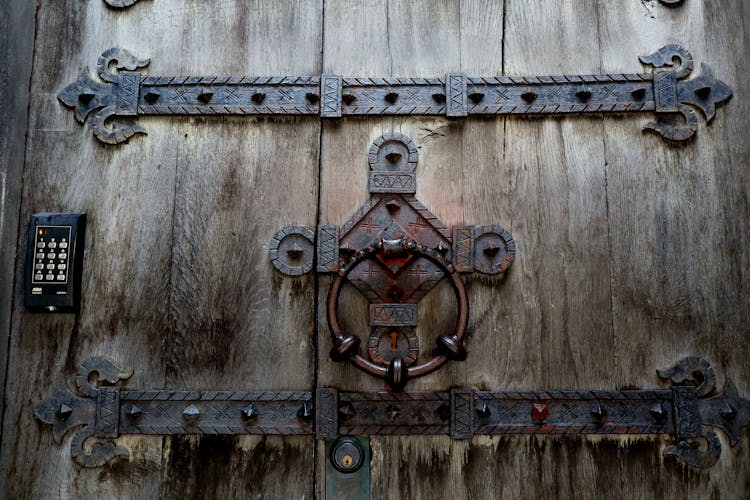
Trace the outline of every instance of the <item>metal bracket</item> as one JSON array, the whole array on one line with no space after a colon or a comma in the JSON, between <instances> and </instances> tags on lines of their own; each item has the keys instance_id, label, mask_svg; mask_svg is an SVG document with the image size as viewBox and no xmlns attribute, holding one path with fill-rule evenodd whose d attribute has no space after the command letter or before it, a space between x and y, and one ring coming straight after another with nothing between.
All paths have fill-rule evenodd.
<instances>
[{"instance_id":1,"label":"metal bracket","mask_svg":"<svg viewBox=\"0 0 750 500\"><path fill-rule=\"evenodd\" d=\"M336 75L259 77L243 76L146 76L134 71L149 65L149 59L139 59L125 49L114 48L107 51L98 59L97 68L101 82L90 77L88 67L82 70L78 80L61 91L57 96L63 103L75 109L75 118L82 123L93 113L90 119L95 136L104 143L113 144L125 142L135 134L146 132L143 127L121 122L122 117L149 115L309 115L331 118L347 116L394 115L441 115L451 118L472 116L588 114L654 112L657 120L643 128L675 142L688 140L695 134L698 120L694 108L701 109L709 124L715 114L715 107L731 98L732 91L726 84L714 78L710 67L703 65L701 76L685 81L693 67L692 55L678 45L667 45L651 55L640 58L641 62L656 68L650 73L522 77L518 76L474 77L461 73L448 73L445 78L355 78ZM119 72L109 69L113 65Z\"/></svg>"},{"instance_id":2,"label":"metal bracket","mask_svg":"<svg viewBox=\"0 0 750 500\"><path fill-rule=\"evenodd\" d=\"M59 444L66 433L78 428L71 442L71 455L82 467L97 467L129 457L129 451L112 440L122 435L227 434L315 435L319 439L335 439L342 436L385 435L448 435L455 439L469 439L475 435L551 434L562 435L671 435L677 442L663 452L695 468L709 468L720 458L721 442L713 429L723 430L733 448L739 441L744 429L750 425L750 400L742 398L733 382L728 379L722 392L715 393L715 374L708 361L695 357L685 358L669 369L657 371L659 375L675 384L671 389L640 390L508 391L480 391L463 388L427 393L349 392L320 387L315 394L304 391L204 391L128 389L114 386L132 374L105 358L97 357L82 363L76 380L79 396L62 387L35 409L37 419L52 425L53 438ZM88 378L96 373L96 381L110 385L93 386ZM89 438L91 446L83 447Z\"/></svg>"},{"instance_id":3,"label":"metal bracket","mask_svg":"<svg viewBox=\"0 0 750 500\"><path fill-rule=\"evenodd\" d=\"M315 268L320 273L337 273L338 277L329 290L327 310L333 345L331 356L335 361L349 360L365 372L386 379L394 390L402 390L409 379L425 375L439 368L448 360L464 360L467 353L463 345L468 321L468 301L461 273L478 272L493 275L505 272L514 260L515 244L509 233L498 226L459 226L448 228L415 198L418 151L413 141L400 133L388 133L376 139L368 151L370 199L341 227L321 224L316 232L307 227L289 226L282 229L271 239L269 254L271 262L282 273L296 277ZM459 313L454 333L438 337L439 355L428 360L418 360L420 350L415 328L418 323L418 302L444 277L450 281L456 294ZM359 352L360 339L343 331L338 316L338 297L345 278L370 300L370 324L372 328L367 345L367 359Z\"/></svg>"}]
</instances>

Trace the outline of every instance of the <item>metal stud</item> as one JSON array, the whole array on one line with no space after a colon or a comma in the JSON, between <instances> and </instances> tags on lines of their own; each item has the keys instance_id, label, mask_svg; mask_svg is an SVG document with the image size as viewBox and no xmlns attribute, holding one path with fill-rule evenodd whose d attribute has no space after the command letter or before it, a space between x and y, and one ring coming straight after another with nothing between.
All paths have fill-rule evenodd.
<instances>
[{"instance_id":1,"label":"metal stud","mask_svg":"<svg viewBox=\"0 0 750 500\"><path fill-rule=\"evenodd\" d=\"M401 207L397 200L393 199L387 201L385 205L387 209L390 214L394 214L399 211Z\"/></svg>"},{"instance_id":2,"label":"metal stud","mask_svg":"<svg viewBox=\"0 0 750 500\"><path fill-rule=\"evenodd\" d=\"M209 104L214 94L211 92L203 92L199 94L197 98L201 103L205 104Z\"/></svg>"},{"instance_id":3,"label":"metal stud","mask_svg":"<svg viewBox=\"0 0 750 500\"><path fill-rule=\"evenodd\" d=\"M591 99L592 95L591 91L587 90L580 90L575 93L576 97L581 101L583 102L587 102Z\"/></svg>"},{"instance_id":4,"label":"metal stud","mask_svg":"<svg viewBox=\"0 0 750 500\"><path fill-rule=\"evenodd\" d=\"M490 416L491 415L491 411L487 404L483 404L475 409L478 416L482 418L486 418Z\"/></svg>"},{"instance_id":5,"label":"metal stud","mask_svg":"<svg viewBox=\"0 0 750 500\"><path fill-rule=\"evenodd\" d=\"M339 417L341 421L345 422L352 419L356 414L355 410L351 403L347 403L339 408Z\"/></svg>"},{"instance_id":6,"label":"metal stud","mask_svg":"<svg viewBox=\"0 0 750 500\"><path fill-rule=\"evenodd\" d=\"M266 95L265 93L257 92L259 93L255 93L251 96L251 100L257 105L262 104L265 99Z\"/></svg>"},{"instance_id":7,"label":"metal stud","mask_svg":"<svg viewBox=\"0 0 750 500\"><path fill-rule=\"evenodd\" d=\"M183 418L188 421L193 421L197 419L201 414L200 410L196 405L192 403L186 407L182 412Z\"/></svg>"},{"instance_id":8,"label":"metal stud","mask_svg":"<svg viewBox=\"0 0 750 500\"><path fill-rule=\"evenodd\" d=\"M394 92L390 92L386 94L384 98L387 102L391 104L395 104L398 98L398 93Z\"/></svg>"},{"instance_id":9,"label":"metal stud","mask_svg":"<svg viewBox=\"0 0 750 500\"><path fill-rule=\"evenodd\" d=\"M141 416L142 414L142 409L135 404L131 404L129 408L126 413L129 417L133 418L137 418Z\"/></svg>"},{"instance_id":10,"label":"metal stud","mask_svg":"<svg viewBox=\"0 0 750 500\"><path fill-rule=\"evenodd\" d=\"M659 420L663 419L666 415L666 411L661 403L656 403L649 408L649 411L654 418L654 419Z\"/></svg>"},{"instance_id":11,"label":"metal stud","mask_svg":"<svg viewBox=\"0 0 750 500\"><path fill-rule=\"evenodd\" d=\"M353 104L356 100L356 96L355 96L351 94L346 94L342 95L342 101L345 105L349 105Z\"/></svg>"},{"instance_id":12,"label":"metal stud","mask_svg":"<svg viewBox=\"0 0 750 500\"><path fill-rule=\"evenodd\" d=\"M304 252L304 249L296 242L294 242L291 247L287 250L287 255L292 259L298 259L303 256Z\"/></svg>"},{"instance_id":13,"label":"metal stud","mask_svg":"<svg viewBox=\"0 0 750 500\"><path fill-rule=\"evenodd\" d=\"M311 402L305 402L299 410L297 414L298 418L306 422L312 421L313 415L313 406Z\"/></svg>"},{"instance_id":14,"label":"metal stud","mask_svg":"<svg viewBox=\"0 0 750 500\"><path fill-rule=\"evenodd\" d=\"M158 101L160 97L160 93L153 91L149 91L151 92L146 93L144 97L145 100L148 104L153 105Z\"/></svg>"},{"instance_id":15,"label":"metal stud","mask_svg":"<svg viewBox=\"0 0 750 500\"><path fill-rule=\"evenodd\" d=\"M59 408L57 412L57 416L62 420L66 420L69 418L73 411L72 407L65 403L62 403Z\"/></svg>"},{"instance_id":16,"label":"metal stud","mask_svg":"<svg viewBox=\"0 0 750 500\"><path fill-rule=\"evenodd\" d=\"M522 94L521 95L522 99L528 104L532 103L537 99L538 95L536 92L529 91Z\"/></svg>"},{"instance_id":17,"label":"metal stud","mask_svg":"<svg viewBox=\"0 0 750 500\"><path fill-rule=\"evenodd\" d=\"M306 93L305 97L308 102L312 105L316 104L320 101L320 97L318 94L314 93Z\"/></svg>"},{"instance_id":18,"label":"metal stud","mask_svg":"<svg viewBox=\"0 0 750 500\"><path fill-rule=\"evenodd\" d=\"M495 257L498 253L500 249L500 247L495 244L491 243L490 243L483 248L483 252L487 257L491 258Z\"/></svg>"},{"instance_id":19,"label":"metal stud","mask_svg":"<svg viewBox=\"0 0 750 500\"><path fill-rule=\"evenodd\" d=\"M735 408L726 401L719 411L721 416L726 419L734 419L737 413Z\"/></svg>"},{"instance_id":20,"label":"metal stud","mask_svg":"<svg viewBox=\"0 0 750 500\"><path fill-rule=\"evenodd\" d=\"M253 420L258 417L258 412L254 404L251 403L244 406L241 411L243 419L247 421Z\"/></svg>"},{"instance_id":21,"label":"metal stud","mask_svg":"<svg viewBox=\"0 0 750 500\"><path fill-rule=\"evenodd\" d=\"M535 421L541 423L547 420L548 414L548 409L547 404L541 403L533 403L531 406L531 418Z\"/></svg>"},{"instance_id":22,"label":"metal stud","mask_svg":"<svg viewBox=\"0 0 750 500\"><path fill-rule=\"evenodd\" d=\"M591 414L594 419L597 423L601 423L606 415L608 411L600 403L596 403L591 410Z\"/></svg>"},{"instance_id":23,"label":"metal stud","mask_svg":"<svg viewBox=\"0 0 750 500\"><path fill-rule=\"evenodd\" d=\"M468 93L468 98L475 104L479 104L483 99L485 95L483 92L475 91L469 94Z\"/></svg>"},{"instance_id":24,"label":"metal stud","mask_svg":"<svg viewBox=\"0 0 750 500\"><path fill-rule=\"evenodd\" d=\"M646 89L642 87L632 91L631 94L632 97L637 100L641 100L645 97L646 93Z\"/></svg>"},{"instance_id":25,"label":"metal stud","mask_svg":"<svg viewBox=\"0 0 750 500\"><path fill-rule=\"evenodd\" d=\"M709 96L711 92L711 87L707 85L695 89L694 94L701 99L707 99Z\"/></svg>"},{"instance_id":26,"label":"metal stud","mask_svg":"<svg viewBox=\"0 0 750 500\"><path fill-rule=\"evenodd\" d=\"M446 99L446 95L442 93L433 93L432 96L433 100L439 104L441 104L445 103Z\"/></svg>"},{"instance_id":27,"label":"metal stud","mask_svg":"<svg viewBox=\"0 0 750 500\"><path fill-rule=\"evenodd\" d=\"M93 99L94 99L95 95L91 93L81 93L78 98L81 103L85 105L89 104Z\"/></svg>"}]
</instances>

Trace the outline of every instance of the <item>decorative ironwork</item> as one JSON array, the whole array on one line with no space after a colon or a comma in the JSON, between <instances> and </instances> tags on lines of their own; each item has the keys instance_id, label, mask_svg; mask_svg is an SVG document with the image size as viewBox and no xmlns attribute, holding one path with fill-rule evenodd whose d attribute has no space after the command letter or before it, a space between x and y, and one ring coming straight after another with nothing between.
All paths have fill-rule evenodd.
<instances>
[{"instance_id":1,"label":"decorative ironwork","mask_svg":"<svg viewBox=\"0 0 750 500\"><path fill-rule=\"evenodd\" d=\"M389 133L375 139L368 152L370 198L342 227L323 225L318 227L316 272L338 272L338 278L330 288L327 315L334 343L330 356L335 360L350 360L363 371L386 379L393 388L403 388L409 379L430 373L444 364L448 359L463 360L466 356L464 341L468 319L468 302L460 273L478 272L493 275L507 271L515 256L515 245L509 233L498 226L457 226L451 231L415 198L418 152L413 140L401 134ZM418 303L443 277L450 280L457 295L459 307L458 320L454 334L438 337L439 356L427 361L418 359L420 350L415 328L418 320ZM296 276L312 269L313 229L291 226L280 230L271 241L269 255L275 267L285 274ZM367 360L360 351L361 339L345 333L338 322L337 301L344 278L348 280L370 300L371 331L367 344Z\"/></svg>"},{"instance_id":2,"label":"decorative ironwork","mask_svg":"<svg viewBox=\"0 0 750 500\"><path fill-rule=\"evenodd\" d=\"M412 393L339 391L332 388L318 388L315 398L314 424L312 392L302 391L223 391L147 390L128 389L115 386L132 374L100 356L83 362L76 380L79 396L64 388L55 389L51 397L36 407L37 419L52 425L53 438L59 444L66 433L78 428L71 442L71 452L75 462L84 467L98 467L129 456L128 450L115 444L114 439L121 435L234 434L316 435L318 439L334 439L340 436L382 435L449 435L455 439L469 439L475 435L551 434L578 435L672 435L677 442L664 452L695 468L709 468L720 458L721 444L715 430L724 431L732 448L739 442L744 428L750 426L750 400L742 398L732 380L727 380L724 390L716 394L714 369L705 361L695 357L685 358L668 370L658 371L659 375L675 384L671 389L642 390L482 391L460 388L440 392ZM104 385L94 386L88 380L93 374ZM84 442L90 439L90 446L84 448Z\"/></svg>"},{"instance_id":3,"label":"decorative ironwork","mask_svg":"<svg viewBox=\"0 0 750 500\"><path fill-rule=\"evenodd\" d=\"M448 117L465 117L473 115L520 115L655 112L657 119L644 128L672 141L686 141L696 133L698 120L693 108L700 109L710 124L715 114L715 107L731 98L732 90L714 77L710 67L704 64L700 76L686 81L694 66L690 53L677 45L668 45L653 54L641 58L641 62L654 68L651 73L589 75L472 77L462 73L448 73L445 78L357 78L326 74L321 76L236 77L194 76L147 76L135 71L149 65L149 59L138 59L125 49L113 48L101 55L97 67L101 82L90 77L87 67L82 70L78 81L62 90L58 99L75 110L76 119L82 124L90 114L93 131L97 138L110 145L124 142L137 133L145 133L144 127L124 124L120 118L147 115L315 115L327 118L369 115L444 115ZM414 177L404 172L394 175L373 171L370 189L413 194ZM115 62L116 74L108 68Z\"/></svg>"}]
</instances>

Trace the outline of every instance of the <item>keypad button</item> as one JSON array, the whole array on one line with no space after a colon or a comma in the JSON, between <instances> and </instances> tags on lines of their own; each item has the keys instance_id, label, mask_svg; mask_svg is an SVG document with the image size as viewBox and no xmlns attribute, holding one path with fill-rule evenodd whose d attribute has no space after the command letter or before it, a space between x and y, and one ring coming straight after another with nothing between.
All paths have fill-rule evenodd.
<instances>
[{"instance_id":1,"label":"keypad button","mask_svg":"<svg viewBox=\"0 0 750 500\"><path fill-rule=\"evenodd\" d=\"M61 253L57 256L62 260L65 260L67 258L67 254L65 253Z\"/></svg>"},{"instance_id":2,"label":"keypad button","mask_svg":"<svg viewBox=\"0 0 750 500\"><path fill-rule=\"evenodd\" d=\"M52 263L48 263L50 264L46 264L48 265L46 266L48 270L53 270L55 267L56 266Z\"/></svg>"},{"instance_id":3,"label":"keypad button","mask_svg":"<svg viewBox=\"0 0 750 500\"><path fill-rule=\"evenodd\" d=\"M52 259L56 258L56 254L54 253L48 253L47 255L47 259Z\"/></svg>"},{"instance_id":4,"label":"keypad button","mask_svg":"<svg viewBox=\"0 0 750 500\"><path fill-rule=\"evenodd\" d=\"M62 281L66 280L65 279L65 275L61 274L57 275L57 280Z\"/></svg>"},{"instance_id":5,"label":"keypad button","mask_svg":"<svg viewBox=\"0 0 750 500\"><path fill-rule=\"evenodd\" d=\"M41 241L37 243L37 248L44 249L46 245L45 242Z\"/></svg>"},{"instance_id":6,"label":"keypad button","mask_svg":"<svg viewBox=\"0 0 750 500\"><path fill-rule=\"evenodd\" d=\"M59 248L64 249L68 247L68 246L67 242L63 241L59 244Z\"/></svg>"},{"instance_id":7,"label":"keypad button","mask_svg":"<svg viewBox=\"0 0 750 500\"><path fill-rule=\"evenodd\" d=\"M48 248L53 249L57 247L57 243L55 241L51 241L48 246Z\"/></svg>"},{"instance_id":8,"label":"keypad button","mask_svg":"<svg viewBox=\"0 0 750 500\"><path fill-rule=\"evenodd\" d=\"M36 274L34 278L37 281L39 281L43 280L43 275L39 273L40 274Z\"/></svg>"},{"instance_id":9,"label":"keypad button","mask_svg":"<svg viewBox=\"0 0 750 500\"><path fill-rule=\"evenodd\" d=\"M66 264L62 263L60 264L58 264L57 268L60 270L65 270L66 268Z\"/></svg>"},{"instance_id":10,"label":"keypad button","mask_svg":"<svg viewBox=\"0 0 750 500\"><path fill-rule=\"evenodd\" d=\"M40 263L38 263L35 265L35 269L40 270L44 268L44 264Z\"/></svg>"},{"instance_id":11,"label":"keypad button","mask_svg":"<svg viewBox=\"0 0 750 500\"><path fill-rule=\"evenodd\" d=\"M52 274L47 274L46 276L46 280L50 281L54 280L54 275Z\"/></svg>"},{"instance_id":12,"label":"keypad button","mask_svg":"<svg viewBox=\"0 0 750 500\"><path fill-rule=\"evenodd\" d=\"M36 256L37 259L44 259L45 255L44 253L37 253Z\"/></svg>"}]
</instances>

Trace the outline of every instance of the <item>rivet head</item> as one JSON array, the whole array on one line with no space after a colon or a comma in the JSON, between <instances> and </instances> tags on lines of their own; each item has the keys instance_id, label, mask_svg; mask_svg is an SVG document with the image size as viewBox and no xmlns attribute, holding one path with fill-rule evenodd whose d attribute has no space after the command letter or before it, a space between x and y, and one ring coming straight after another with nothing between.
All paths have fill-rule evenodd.
<instances>
[{"instance_id":1,"label":"rivet head","mask_svg":"<svg viewBox=\"0 0 750 500\"><path fill-rule=\"evenodd\" d=\"M399 203L394 199L392 199L388 201L385 205L389 213L393 214L399 211L401 207Z\"/></svg>"},{"instance_id":2,"label":"rivet head","mask_svg":"<svg viewBox=\"0 0 750 500\"><path fill-rule=\"evenodd\" d=\"M433 100L439 104L442 104L446 102L446 95L442 93L433 93L432 96Z\"/></svg>"},{"instance_id":3,"label":"rivet head","mask_svg":"<svg viewBox=\"0 0 750 500\"><path fill-rule=\"evenodd\" d=\"M251 100L257 105L262 104L266 97L266 94L261 92L257 92L259 93L255 93L251 96Z\"/></svg>"},{"instance_id":4,"label":"rivet head","mask_svg":"<svg viewBox=\"0 0 750 500\"><path fill-rule=\"evenodd\" d=\"M637 100L641 100L645 97L646 93L646 89L641 87L632 91L631 94L632 97Z\"/></svg>"},{"instance_id":5,"label":"rivet head","mask_svg":"<svg viewBox=\"0 0 750 500\"><path fill-rule=\"evenodd\" d=\"M296 242L294 242L292 246L287 250L287 255L292 259L298 259L303 256L304 252L303 248Z\"/></svg>"},{"instance_id":6,"label":"rivet head","mask_svg":"<svg viewBox=\"0 0 750 500\"><path fill-rule=\"evenodd\" d=\"M724 404L719 411L721 416L726 419L734 419L737 413L734 407L730 404L726 402Z\"/></svg>"},{"instance_id":7,"label":"rivet head","mask_svg":"<svg viewBox=\"0 0 750 500\"><path fill-rule=\"evenodd\" d=\"M468 99L470 100L475 104L479 104L483 99L485 95L483 92L475 91L470 93L469 92Z\"/></svg>"},{"instance_id":8,"label":"rivet head","mask_svg":"<svg viewBox=\"0 0 750 500\"><path fill-rule=\"evenodd\" d=\"M349 402L344 405L340 406L339 411L339 417L343 422L350 420L355 416L356 416L356 412L354 408Z\"/></svg>"},{"instance_id":9,"label":"rivet head","mask_svg":"<svg viewBox=\"0 0 750 500\"><path fill-rule=\"evenodd\" d=\"M398 98L398 93L394 92L391 92L385 95L385 100L389 103L394 105Z\"/></svg>"},{"instance_id":10,"label":"rivet head","mask_svg":"<svg viewBox=\"0 0 750 500\"><path fill-rule=\"evenodd\" d=\"M709 96L711 92L711 87L707 85L698 88L694 91L695 95L701 99L707 99Z\"/></svg>"},{"instance_id":11,"label":"rivet head","mask_svg":"<svg viewBox=\"0 0 750 500\"><path fill-rule=\"evenodd\" d=\"M395 152L391 152L386 155L385 154L385 159L392 164L396 164L401 160L402 156L400 153Z\"/></svg>"},{"instance_id":12,"label":"rivet head","mask_svg":"<svg viewBox=\"0 0 750 500\"><path fill-rule=\"evenodd\" d=\"M199 102L200 102L204 104L209 104L212 99L214 94L211 92L201 92L203 93L199 94L197 98Z\"/></svg>"},{"instance_id":13,"label":"rivet head","mask_svg":"<svg viewBox=\"0 0 750 500\"><path fill-rule=\"evenodd\" d=\"M666 415L666 411L661 403L656 403L649 408L649 411L655 420L662 420Z\"/></svg>"},{"instance_id":14,"label":"rivet head","mask_svg":"<svg viewBox=\"0 0 750 500\"><path fill-rule=\"evenodd\" d=\"M252 420L258 417L258 412L254 404L246 404L241 410L242 418L247 421Z\"/></svg>"},{"instance_id":15,"label":"rivet head","mask_svg":"<svg viewBox=\"0 0 750 500\"><path fill-rule=\"evenodd\" d=\"M65 403L62 403L59 408L57 412L57 414L58 418L62 420L66 420L69 418L73 411L72 407Z\"/></svg>"},{"instance_id":16,"label":"rivet head","mask_svg":"<svg viewBox=\"0 0 750 500\"><path fill-rule=\"evenodd\" d=\"M500 250L500 247L496 244L492 243L488 243L483 249L483 252L487 257L492 258L496 256Z\"/></svg>"},{"instance_id":17,"label":"rivet head","mask_svg":"<svg viewBox=\"0 0 750 500\"><path fill-rule=\"evenodd\" d=\"M127 416L128 416L132 418L137 418L141 416L142 414L142 409L135 404L132 404L127 411Z\"/></svg>"},{"instance_id":18,"label":"rivet head","mask_svg":"<svg viewBox=\"0 0 750 500\"><path fill-rule=\"evenodd\" d=\"M591 410L591 414L596 422L601 422L607 414L606 408L605 408L600 404L598 403L593 406Z\"/></svg>"},{"instance_id":19,"label":"rivet head","mask_svg":"<svg viewBox=\"0 0 750 500\"><path fill-rule=\"evenodd\" d=\"M312 105L319 103L320 97L318 94L314 93L306 93L306 100Z\"/></svg>"},{"instance_id":20,"label":"rivet head","mask_svg":"<svg viewBox=\"0 0 750 500\"><path fill-rule=\"evenodd\" d=\"M95 94L89 93L82 93L78 96L79 100L82 104L87 105L95 98Z\"/></svg>"},{"instance_id":21,"label":"rivet head","mask_svg":"<svg viewBox=\"0 0 750 500\"><path fill-rule=\"evenodd\" d=\"M451 414L450 410L450 406L446 404L442 404L435 410L435 414L440 420L444 422L449 420Z\"/></svg>"},{"instance_id":22,"label":"rivet head","mask_svg":"<svg viewBox=\"0 0 750 500\"><path fill-rule=\"evenodd\" d=\"M591 99L592 95L591 91L584 89L585 90L580 90L576 92L575 93L576 97L581 101L583 102L587 102Z\"/></svg>"},{"instance_id":23,"label":"rivet head","mask_svg":"<svg viewBox=\"0 0 750 500\"><path fill-rule=\"evenodd\" d=\"M548 414L548 409L547 404L541 403L533 403L531 406L531 417L534 421L539 422L543 422L547 420Z\"/></svg>"},{"instance_id":24,"label":"rivet head","mask_svg":"<svg viewBox=\"0 0 750 500\"><path fill-rule=\"evenodd\" d=\"M298 418L306 422L312 421L313 415L313 406L311 402L305 402L299 410L297 414Z\"/></svg>"},{"instance_id":25,"label":"rivet head","mask_svg":"<svg viewBox=\"0 0 750 500\"><path fill-rule=\"evenodd\" d=\"M153 105L158 101L160 97L160 93L154 91L150 91L144 95L144 98L148 104Z\"/></svg>"},{"instance_id":26,"label":"rivet head","mask_svg":"<svg viewBox=\"0 0 750 500\"><path fill-rule=\"evenodd\" d=\"M182 412L183 418L188 421L192 421L197 419L201 414L200 410L196 405L192 403L186 407Z\"/></svg>"},{"instance_id":27,"label":"rivet head","mask_svg":"<svg viewBox=\"0 0 750 500\"><path fill-rule=\"evenodd\" d=\"M482 418L486 418L490 416L491 415L491 411L487 404L481 404L483 405L477 407L476 410L477 415Z\"/></svg>"},{"instance_id":28,"label":"rivet head","mask_svg":"<svg viewBox=\"0 0 750 500\"><path fill-rule=\"evenodd\" d=\"M534 102L537 98L538 97L537 93L529 91L522 94L521 95L522 99L528 104L530 104Z\"/></svg>"}]
</instances>

